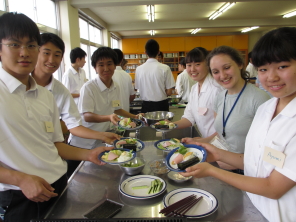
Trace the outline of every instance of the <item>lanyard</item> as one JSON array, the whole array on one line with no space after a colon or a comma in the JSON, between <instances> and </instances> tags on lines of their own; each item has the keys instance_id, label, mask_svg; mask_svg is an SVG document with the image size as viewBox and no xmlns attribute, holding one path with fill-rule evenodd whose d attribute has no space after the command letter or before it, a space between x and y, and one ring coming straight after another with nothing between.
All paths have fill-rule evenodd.
<instances>
[{"instance_id":1,"label":"lanyard","mask_svg":"<svg viewBox=\"0 0 296 222\"><path fill-rule=\"evenodd\" d=\"M245 82L244 86L240 92L230 111L227 116L226 121L225 118L225 104L226 96L228 92L229 91L226 91L224 100L223 113L223 131L222 136L224 137L226 136L225 131L225 127L230 115L232 112L238 101L246 86L247 82Z\"/></svg>"}]
</instances>

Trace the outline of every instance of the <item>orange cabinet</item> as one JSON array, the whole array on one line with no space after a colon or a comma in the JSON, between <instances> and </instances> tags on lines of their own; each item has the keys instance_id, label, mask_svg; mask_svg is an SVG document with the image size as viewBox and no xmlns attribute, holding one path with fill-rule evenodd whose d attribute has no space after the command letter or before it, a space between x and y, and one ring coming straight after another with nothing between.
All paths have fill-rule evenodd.
<instances>
[{"instance_id":1,"label":"orange cabinet","mask_svg":"<svg viewBox=\"0 0 296 222\"><path fill-rule=\"evenodd\" d=\"M196 47L200 47L201 46L200 43L201 45L200 41L200 37L198 36L195 36L191 37L187 37L183 38L185 39L185 51L189 51ZM180 50L178 51L182 51L184 50Z\"/></svg>"},{"instance_id":2,"label":"orange cabinet","mask_svg":"<svg viewBox=\"0 0 296 222\"><path fill-rule=\"evenodd\" d=\"M152 38L154 39L158 42L160 47L160 51L171 51L169 45L170 47L169 42L169 38Z\"/></svg>"},{"instance_id":3,"label":"orange cabinet","mask_svg":"<svg viewBox=\"0 0 296 222\"><path fill-rule=\"evenodd\" d=\"M234 35L233 38L233 47L237 49L248 49L248 35Z\"/></svg>"},{"instance_id":4,"label":"orange cabinet","mask_svg":"<svg viewBox=\"0 0 296 222\"><path fill-rule=\"evenodd\" d=\"M152 38L138 38L137 52L140 53L144 54L145 52L145 46L148 40Z\"/></svg>"},{"instance_id":5,"label":"orange cabinet","mask_svg":"<svg viewBox=\"0 0 296 222\"><path fill-rule=\"evenodd\" d=\"M124 54L131 53L137 53L138 47L138 39L136 38L132 38L134 39L123 39L122 42L122 50Z\"/></svg>"},{"instance_id":6,"label":"orange cabinet","mask_svg":"<svg viewBox=\"0 0 296 222\"><path fill-rule=\"evenodd\" d=\"M200 37L201 43L201 45L200 46L208 50L210 50L214 49L217 45L217 36L202 36Z\"/></svg>"},{"instance_id":7,"label":"orange cabinet","mask_svg":"<svg viewBox=\"0 0 296 222\"><path fill-rule=\"evenodd\" d=\"M185 46L185 41L184 37L170 37L169 39L168 37L170 47L170 51L183 51Z\"/></svg>"},{"instance_id":8,"label":"orange cabinet","mask_svg":"<svg viewBox=\"0 0 296 222\"><path fill-rule=\"evenodd\" d=\"M224 45L232 47L233 45L233 35L228 35L230 36L217 36L217 47L220 46Z\"/></svg>"}]
</instances>

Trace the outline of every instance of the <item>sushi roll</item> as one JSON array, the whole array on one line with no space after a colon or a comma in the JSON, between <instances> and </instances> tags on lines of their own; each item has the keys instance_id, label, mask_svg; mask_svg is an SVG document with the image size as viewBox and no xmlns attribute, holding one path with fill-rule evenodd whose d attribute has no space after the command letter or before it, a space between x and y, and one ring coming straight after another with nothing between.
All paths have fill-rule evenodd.
<instances>
[{"instance_id":1,"label":"sushi roll","mask_svg":"<svg viewBox=\"0 0 296 222\"><path fill-rule=\"evenodd\" d=\"M124 144L121 146L125 149L129 149L135 151L137 150L137 145L135 144Z\"/></svg>"},{"instance_id":2,"label":"sushi roll","mask_svg":"<svg viewBox=\"0 0 296 222\"><path fill-rule=\"evenodd\" d=\"M200 162L200 159L199 158L195 156L195 157L183 162L177 164L177 165L180 170L184 170L189 167L194 165Z\"/></svg>"}]
</instances>

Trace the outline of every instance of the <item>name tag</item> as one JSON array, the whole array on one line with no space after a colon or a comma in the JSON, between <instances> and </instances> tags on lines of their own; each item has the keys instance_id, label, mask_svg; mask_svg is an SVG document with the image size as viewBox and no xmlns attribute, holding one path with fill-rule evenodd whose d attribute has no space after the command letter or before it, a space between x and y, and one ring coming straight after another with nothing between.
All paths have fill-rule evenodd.
<instances>
[{"instance_id":1,"label":"name tag","mask_svg":"<svg viewBox=\"0 0 296 222\"><path fill-rule=\"evenodd\" d=\"M267 162L271 164L280 168L282 168L285 160L285 154L277 150L267 147L265 147L263 159L263 161Z\"/></svg>"},{"instance_id":2,"label":"name tag","mask_svg":"<svg viewBox=\"0 0 296 222\"><path fill-rule=\"evenodd\" d=\"M120 100L113 100L112 103L112 107L119 107L120 105Z\"/></svg>"},{"instance_id":3,"label":"name tag","mask_svg":"<svg viewBox=\"0 0 296 222\"><path fill-rule=\"evenodd\" d=\"M53 123L49 121L45 121L46 132L54 132Z\"/></svg>"}]
</instances>

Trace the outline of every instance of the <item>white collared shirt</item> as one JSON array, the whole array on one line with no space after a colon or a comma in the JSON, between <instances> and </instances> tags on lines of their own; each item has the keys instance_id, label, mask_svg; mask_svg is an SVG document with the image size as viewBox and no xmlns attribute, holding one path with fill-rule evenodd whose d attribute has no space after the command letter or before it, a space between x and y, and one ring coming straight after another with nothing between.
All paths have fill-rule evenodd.
<instances>
[{"instance_id":1,"label":"white collared shirt","mask_svg":"<svg viewBox=\"0 0 296 222\"><path fill-rule=\"evenodd\" d=\"M186 102L189 102L189 98L192 86L197 82L193 80L192 79L187 72L185 68L185 70L177 76L176 85L176 89L178 93L178 95L180 95L182 96L182 100Z\"/></svg>"},{"instance_id":2,"label":"white collared shirt","mask_svg":"<svg viewBox=\"0 0 296 222\"><path fill-rule=\"evenodd\" d=\"M120 90L118 85L114 81L108 89L98 76L96 79L91 80L84 84L81 90L80 99L78 105L78 109L82 118L82 124L83 126L96 131L104 132L109 129L110 123L109 121L107 122L96 123L92 122L85 122L84 118L83 113L88 112L100 115L108 115L112 114L116 110L121 109L121 106L113 107L112 102L116 100L120 100ZM69 140L71 145L83 148L91 149L95 147L96 141L95 139L86 139L79 137L75 136L71 134Z\"/></svg>"},{"instance_id":3,"label":"white collared shirt","mask_svg":"<svg viewBox=\"0 0 296 222\"><path fill-rule=\"evenodd\" d=\"M259 107L250 128L246 139L244 161L244 172L246 176L262 178L266 178L275 170L296 183L296 162L295 160L296 154L296 98L294 98L278 115L272 119L278 102L278 98L272 98ZM258 195L250 193L247 193L255 207L271 222L294 222L296 218L296 185L285 194L277 200L271 199ZM280 151L286 155L283 168L276 167L269 163L263 161L263 154L265 146Z\"/></svg>"},{"instance_id":4,"label":"white collared shirt","mask_svg":"<svg viewBox=\"0 0 296 222\"><path fill-rule=\"evenodd\" d=\"M250 62L246 68L246 71L248 71L250 75L250 78L253 78L258 76L257 68L251 63Z\"/></svg>"},{"instance_id":5,"label":"white collared shirt","mask_svg":"<svg viewBox=\"0 0 296 222\"><path fill-rule=\"evenodd\" d=\"M122 109L123 109L128 112L130 112L130 96L135 94L135 92L134 88L132 84L132 79L130 75L123 70L121 66L116 66L116 70L115 70L112 78L118 85L120 89L121 95L120 93L121 103Z\"/></svg>"},{"instance_id":6,"label":"white collared shirt","mask_svg":"<svg viewBox=\"0 0 296 222\"><path fill-rule=\"evenodd\" d=\"M64 121L68 129L71 129L79 126L82 125L82 121L76 104L75 103L73 98L68 89L60 82L53 77L51 81L45 88L52 92L53 95L57 104L61 119Z\"/></svg>"},{"instance_id":7,"label":"white collared shirt","mask_svg":"<svg viewBox=\"0 0 296 222\"><path fill-rule=\"evenodd\" d=\"M81 68L80 67L78 72L71 66L64 74L62 80L62 82L66 88L70 91L71 94L79 94L80 92L80 90L83 85L87 80L86 79L86 75L84 69ZM78 96L78 98L74 98L75 103L78 104L79 98Z\"/></svg>"},{"instance_id":8,"label":"white collared shirt","mask_svg":"<svg viewBox=\"0 0 296 222\"><path fill-rule=\"evenodd\" d=\"M31 86L30 90L26 91L27 87L0 67L0 117L0 166L6 168L41 177L51 184L60 178L67 171L67 163L59 156L58 151L53 142L60 142L64 141L60 125L59 114L55 100L50 92L43 87L37 85L34 79L30 75L29 79ZM12 189L19 190L19 187L12 185L0 183L0 191ZM46 127L46 121L52 123L54 132L47 132Z\"/></svg>"},{"instance_id":9,"label":"white collared shirt","mask_svg":"<svg viewBox=\"0 0 296 222\"><path fill-rule=\"evenodd\" d=\"M167 99L167 96L165 90L173 88L175 85L175 81L169 66L158 62L155 58L149 58L145 63L137 67L136 71L135 80L135 88L140 90L140 97L145 101L161 101Z\"/></svg>"},{"instance_id":10,"label":"white collared shirt","mask_svg":"<svg viewBox=\"0 0 296 222\"><path fill-rule=\"evenodd\" d=\"M203 137L207 137L211 135L216 132L214 125L215 120L213 107L216 96L218 94L223 90L223 87L218 84L212 77L209 73L203 83L199 94L199 86L197 82L192 88L189 99L189 103L187 104L186 108L182 117L188 119L192 124L192 125L196 124L199 130ZM201 108L202 109L206 110L205 113L201 112Z\"/></svg>"}]
</instances>

